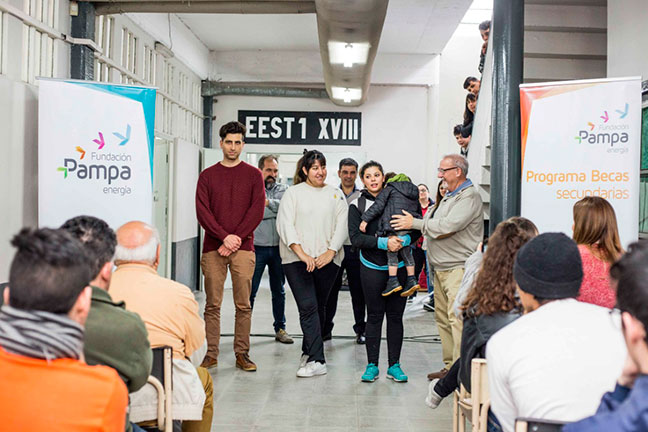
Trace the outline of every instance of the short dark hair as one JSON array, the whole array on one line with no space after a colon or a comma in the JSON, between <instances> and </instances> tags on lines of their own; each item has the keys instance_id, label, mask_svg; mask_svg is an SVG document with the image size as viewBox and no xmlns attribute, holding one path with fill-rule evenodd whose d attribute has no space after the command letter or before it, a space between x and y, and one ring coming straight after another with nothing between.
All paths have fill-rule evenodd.
<instances>
[{"instance_id":1,"label":"short dark hair","mask_svg":"<svg viewBox=\"0 0 648 432\"><path fill-rule=\"evenodd\" d=\"M92 264L82 243L65 230L24 228L12 239L11 244L18 249L10 266L9 285L10 289L9 300L11 306L18 309L43 311L61 314L65 314L70 311L82 291L94 277L91 270Z\"/></svg>"},{"instance_id":2,"label":"short dark hair","mask_svg":"<svg viewBox=\"0 0 648 432\"><path fill-rule=\"evenodd\" d=\"M339 170L341 170L343 166L354 166L357 170L358 166L358 163L352 158L345 158L339 161Z\"/></svg>"},{"instance_id":3,"label":"short dark hair","mask_svg":"<svg viewBox=\"0 0 648 432\"><path fill-rule=\"evenodd\" d=\"M389 172L384 175L384 182L387 183L389 179L390 179L396 176L398 174L394 172Z\"/></svg>"},{"instance_id":4,"label":"short dark hair","mask_svg":"<svg viewBox=\"0 0 648 432\"><path fill-rule=\"evenodd\" d=\"M484 31L490 29L491 22L490 20L486 20L482 22L481 22L478 27L480 31Z\"/></svg>"},{"instance_id":5,"label":"short dark hair","mask_svg":"<svg viewBox=\"0 0 648 432\"><path fill-rule=\"evenodd\" d=\"M467 90L469 86L472 82L479 81L476 77L472 76L468 76L465 80L463 84L463 88Z\"/></svg>"},{"instance_id":6,"label":"short dark hair","mask_svg":"<svg viewBox=\"0 0 648 432\"><path fill-rule=\"evenodd\" d=\"M630 245L626 254L621 257L610 269L610 275L617 283L617 307L622 311L627 312L642 323L648 331L648 241L644 240Z\"/></svg>"},{"instance_id":7,"label":"short dark hair","mask_svg":"<svg viewBox=\"0 0 648 432\"><path fill-rule=\"evenodd\" d=\"M107 262L111 262L114 255L117 242L115 232L110 228L106 222L96 217L84 215L75 217L68 220L61 226L61 229L67 231L80 241L86 249L92 260L91 270L95 278L98 275L101 269Z\"/></svg>"},{"instance_id":8,"label":"short dark hair","mask_svg":"<svg viewBox=\"0 0 648 432\"><path fill-rule=\"evenodd\" d=\"M368 168L374 167L378 168L381 173L384 173L382 165L378 162L373 160L370 160L363 165L360 170L360 176L363 177L365 172Z\"/></svg>"},{"instance_id":9,"label":"short dark hair","mask_svg":"<svg viewBox=\"0 0 648 432\"><path fill-rule=\"evenodd\" d=\"M241 123L237 121L233 121L225 124L220 128L219 133L220 138L223 139L225 138L227 134L242 134L243 139L245 139L246 127Z\"/></svg>"},{"instance_id":10,"label":"short dark hair","mask_svg":"<svg viewBox=\"0 0 648 432\"><path fill-rule=\"evenodd\" d=\"M324 155L319 151L315 150L311 150L305 152L301 159L300 167L299 172L300 182L305 182L307 179L307 175L303 171L304 167L307 173L317 160L322 167L326 166L326 159Z\"/></svg>"},{"instance_id":11,"label":"short dark hair","mask_svg":"<svg viewBox=\"0 0 648 432\"><path fill-rule=\"evenodd\" d=\"M463 138L466 138L472 135L473 124L472 122L462 127L460 133Z\"/></svg>"},{"instance_id":12,"label":"short dark hair","mask_svg":"<svg viewBox=\"0 0 648 432\"><path fill-rule=\"evenodd\" d=\"M453 135L461 135L462 131L462 125L460 124L458 124L453 127Z\"/></svg>"},{"instance_id":13,"label":"short dark hair","mask_svg":"<svg viewBox=\"0 0 648 432\"><path fill-rule=\"evenodd\" d=\"M265 165L265 161L268 160L273 160L277 162L278 162L278 156L273 154L266 154L268 155L264 155L259 159L258 164L258 169L263 170Z\"/></svg>"}]
</instances>

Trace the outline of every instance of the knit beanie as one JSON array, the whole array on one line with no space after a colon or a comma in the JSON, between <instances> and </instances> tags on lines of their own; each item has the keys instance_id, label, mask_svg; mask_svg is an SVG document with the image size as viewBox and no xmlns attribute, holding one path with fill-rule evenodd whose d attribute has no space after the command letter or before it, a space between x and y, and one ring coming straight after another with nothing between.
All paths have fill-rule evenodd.
<instances>
[{"instance_id":1,"label":"knit beanie","mask_svg":"<svg viewBox=\"0 0 648 432\"><path fill-rule=\"evenodd\" d=\"M548 299L558 299L574 297L578 296L583 276L582 263L580 253L575 242L563 233L545 233L536 237L523 246L518 252L514 264L514 277L521 290L539 298Z\"/></svg>"},{"instance_id":2,"label":"knit beanie","mask_svg":"<svg viewBox=\"0 0 648 432\"><path fill-rule=\"evenodd\" d=\"M387 180L387 183L394 182L401 182L405 181L409 182L411 181L409 177L406 175L402 173L400 173Z\"/></svg>"}]
</instances>

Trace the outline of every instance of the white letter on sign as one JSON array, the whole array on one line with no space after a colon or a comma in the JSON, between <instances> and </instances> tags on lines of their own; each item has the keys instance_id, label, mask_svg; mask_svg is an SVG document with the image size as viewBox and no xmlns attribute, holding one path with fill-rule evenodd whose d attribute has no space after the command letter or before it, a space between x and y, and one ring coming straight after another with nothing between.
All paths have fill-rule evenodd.
<instances>
[{"instance_id":1,"label":"white letter on sign","mask_svg":"<svg viewBox=\"0 0 648 432\"><path fill-rule=\"evenodd\" d=\"M261 138L269 138L269 134L265 132L266 128L266 124L264 124L270 120L270 118L268 117L259 117L258 126L259 129L258 133L258 137Z\"/></svg>"},{"instance_id":2,"label":"white letter on sign","mask_svg":"<svg viewBox=\"0 0 648 432\"><path fill-rule=\"evenodd\" d=\"M283 120L285 122L286 126L286 139L291 139L292 129L292 124L294 121L294 117L284 117Z\"/></svg>"},{"instance_id":3,"label":"white letter on sign","mask_svg":"<svg viewBox=\"0 0 648 432\"><path fill-rule=\"evenodd\" d=\"M329 120L330 119L319 119L320 127L320 133L318 137L318 139L329 139L327 128Z\"/></svg>"},{"instance_id":4,"label":"white letter on sign","mask_svg":"<svg viewBox=\"0 0 648 432\"><path fill-rule=\"evenodd\" d=\"M306 139L306 133L307 119L305 118L301 118L300 117L299 122L301 126L301 139L304 140Z\"/></svg>"},{"instance_id":5,"label":"white letter on sign","mask_svg":"<svg viewBox=\"0 0 648 432\"><path fill-rule=\"evenodd\" d=\"M274 131L270 134L273 138L277 138L281 137L282 131L279 125L280 122L281 124L281 118L277 117L273 117L275 118L272 118L271 123L272 128Z\"/></svg>"},{"instance_id":6,"label":"white letter on sign","mask_svg":"<svg viewBox=\"0 0 648 432\"><path fill-rule=\"evenodd\" d=\"M333 119L331 120L332 132L332 136L335 140L339 139L340 131L340 130L342 119Z\"/></svg>"},{"instance_id":7,"label":"white letter on sign","mask_svg":"<svg viewBox=\"0 0 648 432\"><path fill-rule=\"evenodd\" d=\"M252 138L256 138L256 133L251 130L253 130L253 126L252 122L256 121L257 117L246 117L246 124L245 124L247 132L247 137Z\"/></svg>"}]
</instances>

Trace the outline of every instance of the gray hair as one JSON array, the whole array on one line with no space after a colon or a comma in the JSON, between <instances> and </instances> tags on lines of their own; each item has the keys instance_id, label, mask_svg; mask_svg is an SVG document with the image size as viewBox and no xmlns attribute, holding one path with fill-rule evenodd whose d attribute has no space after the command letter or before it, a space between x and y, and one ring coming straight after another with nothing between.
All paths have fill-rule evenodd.
<instances>
[{"instance_id":1,"label":"gray hair","mask_svg":"<svg viewBox=\"0 0 648 432\"><path fill-rule=\"evenodd\" d=\"M128 248L118 243L116 247L114 261L132 262L145 262L152 265L155 263L157 256L157 249L160 242L159 234L156 228L147 224L146 227L151 230L151 237L146 243L135 248Z\"/></svg>"},{"instance_id":2,"label":"gray hair","mask_svg":"<svg viewBox=\"0 0 648 432\"><path fill-rule=\"evenodd\" d=\"M467 177L469 167L469 163L467 159L463 156L459 154L447 154L449 155L445 155L442 159L447 159L451 160L454 165L461 169L463 175Z\"/></svg>"}]
</instances>

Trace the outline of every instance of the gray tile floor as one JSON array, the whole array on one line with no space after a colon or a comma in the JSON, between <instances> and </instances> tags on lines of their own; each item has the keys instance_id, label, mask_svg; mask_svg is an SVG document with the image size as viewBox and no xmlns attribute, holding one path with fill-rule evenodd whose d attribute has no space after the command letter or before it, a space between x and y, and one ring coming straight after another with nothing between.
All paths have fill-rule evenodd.
<instances>
[{"instance_id":1,"label":"gray tile floor","mask_svg":"<svg viewBox=\"0 0 648 432\"><path fill-rule=\"evenodd\" d=\"M295 344L285 345L275 342L273 337L267 337L273 333L270 295L267 280L263 280L257 299L252 320L251 357L258 366L258 371L253 373L236 369L231 336L222 337L218 367L211 370L214 381L214 417L212 431L281 431L451 431L452 415L451 401L449 397L434 411L423 404L428 385L426 373L442 368L441 349L432 313L421 310L422 293L405 312L405 337L401 357L402 368L409 377L409 383L396 383L386 378L386 341L381 342L381 378L372 384L359 381L367 362L364 346L356 345L353 338L351 302L348 291L341 292L336 316L333 340L325 343L328 375L303 380L295 376L300 356L300 331L297 308L290 292L286 295L287 331L295 337ZM234 325L234 309L231 289L226 289L222 310L221 328L224 335L232 334Z\"/></svg>"}]
</instances>

